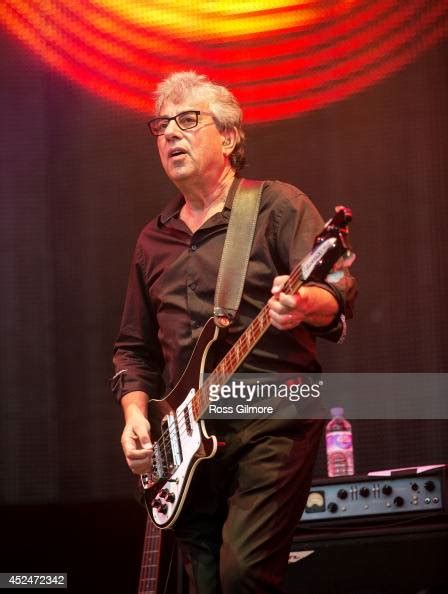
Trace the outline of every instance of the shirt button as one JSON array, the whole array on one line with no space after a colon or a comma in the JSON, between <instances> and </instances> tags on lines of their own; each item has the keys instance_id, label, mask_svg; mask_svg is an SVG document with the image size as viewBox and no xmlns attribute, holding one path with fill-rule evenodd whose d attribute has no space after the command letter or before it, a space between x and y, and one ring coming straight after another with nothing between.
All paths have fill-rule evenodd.
<instances>
[{"instance_id":1,"label":"shirt button","mask_svg":"<svg viewBox=\"0 0 448 594\"><path fill-rule=\"evenodd\" d=\"M192 244L191 246L191 250L194 251L198 250L197 249L197 245L196 244Z\"/></svg>"},{"instance_id":2,"label":"shirt button","mask_svg":"<svg viewBox=\"0 0 448 594\"><path fill-rule=\"evenodd\" d=\"M192 325L194 329L195 328L196 329L200 327L200 322L198 321L193 321Z\"/></svg>"},{"instance_id":3,"label":"shirt button","mask_svg":"<svg viewBox=\"0 0 448 594\"><path fill-rule=\"evenodd\" d=\"M197 287L197 283L196 282L192 282L190 285L191 290L195 291Z\"/></svg>"}]
</instances>

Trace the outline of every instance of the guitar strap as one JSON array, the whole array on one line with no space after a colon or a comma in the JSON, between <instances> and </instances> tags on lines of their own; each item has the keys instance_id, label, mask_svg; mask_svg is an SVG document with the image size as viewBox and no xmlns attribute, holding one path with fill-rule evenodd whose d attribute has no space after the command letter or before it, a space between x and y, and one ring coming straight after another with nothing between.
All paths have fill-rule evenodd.
<instances>
[{"instance_id":1,"label":"guitar strap","mask_svg":"<svg viewBox=\"0 0 448 594\"><path fill-rule=\"evenodd\" d=\"M264 181L241 179L234 197L221 260L215 292L214 309L215 324L221 327L226 327L231 324L237 313L241 299L258 216L261 194L264 185Z\"/></svg>"}]
</instances>

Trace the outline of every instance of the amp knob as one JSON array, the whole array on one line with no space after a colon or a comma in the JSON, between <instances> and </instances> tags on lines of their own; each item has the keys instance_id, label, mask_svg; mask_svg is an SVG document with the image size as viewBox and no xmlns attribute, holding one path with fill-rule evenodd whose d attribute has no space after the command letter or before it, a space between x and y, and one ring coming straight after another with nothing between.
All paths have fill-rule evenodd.
<instances>
[{"instance_id":1,"label":"amp knob","mask_svg":"<svg viewBox=\"0 0 448 594\"><path fill-rule=\"evenodd\" d=\"M385 495L390 495L392 492L392 486L388 484L387 484L382 487L382 493Z\"/></svg>"},{"instance_id":2,"label":"amp knob","mask_svg":"<svg viewBox=\"0 0 448 594\"><path fill-rule=\"evenodd\" d=\"M327 509L332 513L335 513L338 509L338 505L334 502L330 502L328 505Z\"/></svg>"},{"instance_id":3,"label":"amp knob","mask_svg":"<svg viewBox=\"0 0 448 594\"><path fill-rule=\"evenodd\" d=\"M362 487L360 490L360 495L365 498L367 498L369 496L370 492L370 490L366 487Z\"/></svg>"},{"instance_id":4,"label":"amp knob","mask_svg":"<svg viewBox=\"0 0 448 594\"><path fill-rule=\"evenodd\" d=\"M338 498L343 500L347 498L348 494L347 490L343 489L339 489L338 493L337 491L337 496Z\"/></svg>"},{"instance_id":5,"label":"amp knob","mask_svg":"<svg viewBox=\"0 0 448 594\"><path fill-rule=\"evenodd\" d=\"M435 489L435 483L432 481L430 480L424 483L424 485L425 489L430 492L434 491Z\"/></svg>"},{"instance_id":6,"label":"amp knob","mask_svg":"<svg viewBox=\"0 0 448 594\"><path fill-rule=\"evenodd\" d=\"M394 500L394 505L397 507L402 507L404 503L404 499L400 496L396 496Z\"/></svg>"}]
</instances>

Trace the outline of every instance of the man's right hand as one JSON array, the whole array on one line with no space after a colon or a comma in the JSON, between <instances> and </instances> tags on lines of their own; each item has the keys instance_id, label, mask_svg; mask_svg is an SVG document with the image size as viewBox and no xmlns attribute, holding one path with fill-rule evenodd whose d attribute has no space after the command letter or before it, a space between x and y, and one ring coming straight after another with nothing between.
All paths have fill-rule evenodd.
<instances>
[{"instance_id":1,"label":"man's right hand","mask_svg":"<svg viewBox=\"0 0 448 594\"><path fill-rule=\"evenodd\" d=\"M122 433L121 442L127 463L132 472L136 474L142 474L149 473L152 468L152 461L153 449L149 433L150 425L147 419L141 414L135 414L128 419Z\"/></svg>"},{"instance_id":2,"label":"man's right hand","mask_svg":"<svg viewBox=\"0 0 448 594\"><path fill-rule=\"evenodd\" d=\"M121 443L127 463L132 472L136 474L144 474L149 473L152 469L152 464L153 448L150 436L150 425L148 419L146 418L148 397L142 392L133 392L124 396L122 400L122 405L125 415L126 422L121 439Z\"/></svg>"}]
</instances>

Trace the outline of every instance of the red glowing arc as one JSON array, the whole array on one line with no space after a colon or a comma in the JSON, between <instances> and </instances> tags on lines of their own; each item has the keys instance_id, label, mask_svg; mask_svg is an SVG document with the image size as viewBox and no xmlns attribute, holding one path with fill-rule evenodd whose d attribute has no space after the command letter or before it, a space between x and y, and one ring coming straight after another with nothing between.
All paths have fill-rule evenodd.
<instances>
[{"instance_id":1,"label":"red glowing arc","mask_svg":"<svg viewBox=\"0 0 448 594\"><path fill-rule=\"evenodd\" d=\"M4 0L0 12L0 22L52 66L96 94L125 106L149 114L152 110L151 90L162 77L176 70L195 69L230 87L241 101L247 123L289 118L345 98L387 77L413 60L423 51L448 35L448 5L445 1L423 0L394 1L390 0L341 0L334 2L304 0L297 2L273 0L269 8L267 2L244 2L248 12L233 15L223 8L232 4L216 1L211 12L209 2L199 2L188 13L192 26L190 39L182 10L189 5L185 0L164 2L167 12L156 12L155 3L130 2L121 4L116 0L63 0L41 3L30 0Z\"/></svg>"}]
</instances>

